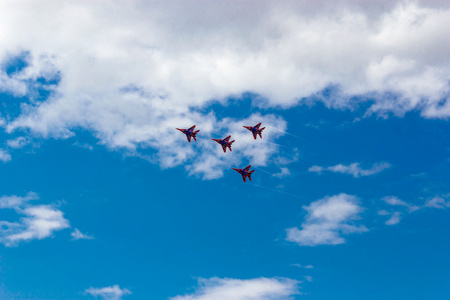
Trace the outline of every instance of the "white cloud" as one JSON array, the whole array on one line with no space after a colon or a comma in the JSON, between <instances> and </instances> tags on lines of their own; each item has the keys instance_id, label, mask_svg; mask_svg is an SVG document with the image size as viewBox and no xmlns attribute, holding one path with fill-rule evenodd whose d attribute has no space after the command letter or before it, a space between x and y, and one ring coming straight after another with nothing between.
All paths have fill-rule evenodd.
<instances>
[{"instance_id":1,"label":"white cloud","mask_svg":"<svg viewBox=\"0 0 450 300\"><path fill-rule=\"evenodd\" d=\"M315 268L311 265L308 265L304 266L300 264L297 263L295 264L290 265L293 266L301 268L311 269Z\"/></svg>"},{"instance_id":2,"label":"white cloud","mask_svg":"<svg viewBox=\"0 0 450 300\"><path fill-rule=\"evenodd\" d=\"M422 208L422 207L414 205L411 204L402 200L397 197L393 196L387 196L382 198L383 201L387 204L391 206L398 206L407 208L408 213L411 213L418 210ZM398 211L394 211L394 212L383 209L376 212L381 216L390 216L389 219L385 221L386 226L387 225L393 225L397 224L401 221L402 217L402 213Z\"/></svg>"},{"instance_id":3,"label":"white cloud","mask_svg":"<svg viewBox=\"0 0 450 300\"><path fill-rule=\"evenodd\" d=\"M10 77L4 72L0 71L0 92L5 93L9 93L13 95L18 97L26 95L28 91L28 89L26 83L19 79L15 76Z\"/></svg>"},{"instance_id":4,"label":"white cloud","mask_svg":"<svg viewBox=\"0 0 450 300\"><path fill-rule=\"evenodd\" d=\"M35 200L39 198L37 194L33 192L29 192L25 197L15 196L17 195L5 196L1 196L0 199L0 209L5 208L14 208L16 209L31 200Z\"/></svg>"},{"instance_id":5,"label":"white cloud","mask_svg":"<svg viewBox=\"0 0 450 300\"><path fill-rule=\"evenodd\" d=\"M75 229L71 234L71 235L73 239L73 240L86 239L94 239L94 237L86 234L81 233L76 227Z\"/></svg>"},{"instance_id":6,"label":"white cloud","mask_svg":"<svg viewBox=\"0 0 450 300\"><path fill-rule=\"evenodd\" d=\"M304 276L307 281L312 282L312 277L307 275L308 276Z\"/></svg>"},{"instance_id":7,"label":"white cloud","mask_svg":"<svg viewBox=\"0 0 450 300\"><path fill-rule=\"evenodd\" d=\"M27 241L35 239L43 239L51 236L55 232L70 227L69 221L63 217L63 212L51 205L32 205L27 202L38 199L37 194L30 192L26 197L10 196L4 196L0 197L0 208L7 209L13 209L22 216L18 222L0 221L0 242L7 246L14 246L23 241Z\"/></svg>"},{"instance_id":8,"label":"white cloud","mask_svg":"<svg viewBox=\"0 0 450 300\"><path fill-rule=\"evenodd\" d=\"M435 196L432 198L427 200L424 206L427 207L442 209L449 207L450 207L450 201L445 201L447 200L440 196Z\"/></svg>"},{"instance_id":9,"label":"white cloud","mask_svg":"<svg viewBox=\"0 0 450 300\"><path fill-rule=\"evenodd\" d=\"M393 212L391 216L385 223L387 225L394 225L400 222L401 218L401 216L400 212Z\"/></svg>"},{"instance_id":10,"label":"white cloud","mask_svg":"<svg viewBox=\"0 0 450 300\"><path fill-rule=\"evenodd\" d=\"M5 162L7 162L11 160L11 155L7 152L4 150L0 148L0 161Z\"/></svg>"},{"instance_id":11,"label":"white cloud","mask_svg":"<svg viewBox=\"0 0 450 300\"><path fill-rule=\"evenodd\" d=\"M391 213L383 209L384 210L380 210L376 213L378 213L378 215L384 215L382 216L388 215L392 214Z\"/></svg>"},{"instance_id":12,"label":"white cloud","mask_svg":"<svg viewBox=\"0 0 450 300\"><path fill-rule=\"evenodd\" d=\"M193 294L169 298L172 300L249 300L274 300L291 299L292 295L299 294L298 287L298 281L284 278L263 278L258 278L245 280L225 278L223 279L219 278L201 279L198 280L199 286Z\"/></svg>"},{"instance_id":13,"label":"white cloud","mask_svg":"<svg viewBox=\"0 0 450 300\"><path fill-rule=\"evenodd\" d=\"M132 294L131 293L131 291L127 289L121 289L118 284L113 286L106 287L100 288L94 288L92 287L86 290L85 291L86 294L89 294L96 297L100 297L101 299L108 300L118 300L122 299L123 296Z\"/></svg>"},{"instance_id":14,"label":"white cloud","mask_svg":"<svg viewBox=\"0 0 450 300\"><path fill-rule=\"evenodd\" d=\"M355 225L355 220L359 219L359 215L363 209L359 204L358 199L354 196L343 193L341 194L321 199L312 203L308 206L303 207L308 213L302 225L301 230L295 227L287 229L287 240L303 246L330 245L343 244L345 241L341 235L345 235L353 233L361 233L369 230L364 225Z\"/></svg>"},{"instance_id":15,"label":"white cloud","mask_svg":"<svg viewBox=\"0 0 450 300\"><path fill-rule=\"evenodd\" d=\"M374 163L370 169L364 169L360 167L360 163L352 163L349 165L344 165L340 164L333 166L327 167L313 166L309 168L309 172L316 172L320 174L323 171L328 171L346 174L349 174L356 178L363 176L368 176L373 175L380 172L385 169L390 168L390 164L385 162L381 163Z\"/></svg>"},{"instance_id":16,"label":"white cloud","mask_svg":"<svg viewBox=\"0 0 450 300\"><path fill-rule=\"evenodd\" d=\"M389 205L396 206L403 206L408 208L409 212L416 211L414 210L419 210L421 207L413 205L402 200L397 197L393 196L387 196L381 199Z\"/></svg>"},{"instance_id":17,"label":"white cloud","mask_svg":"<svg viewBox=\"0 0 450 300\"><path fill-rule=\"evenodd\" d=\"M52 235L54 231L58 231L70 227L68 220L63 217L63 213L59 210L50 206L44 205L35 205L37 206L28 207L19 212L25 216L18 222L14 223L4 222L1 234L2 235L1 240L6 246L11 246L15 245L19 242L35 239L43 239Z\"/></svg>"},{"instance_id":18,"label":"white cloud","mask_svg":"<svg viewBox=\"0 0 450 300\"><path fill-rule=\"evenodd\" d=\"M273 176L280 178L285 177L291 175L291 174L288 168L284 167L281 167L280 172L278 173L273 174Z\"/></svg>"},{"instance_id":19,"label":"white cloud","mask_svg":"<svg viewBox=\"0 0 450 300\"><path fill-rule=\"evenodd\" d=\"M13 148L21 148L30 143L30 139L25 137L19 137L12 140L8 140L7 143L8 147Z\"/></svg>"},{"instance_id":20,"label":"white cloud","mask_svg":"<svg viewBox=\"0 0 450 300\"><path fill-rule=\"evenodd\" d=\"M450 102L445 100L449 93L450 64L446 63L450 43L447 38L446 28L450 27L450 9L447 3L423 1L412 3L400 1L385 1L376 5L365 1L339 1L331 6L327 1L183 1L174 6L170 1L135 1L131 4L120 1L99 2L35 1L0 1L0 45L0 61L5 61L11 54L29 52L29 66L13 76L17 83L3 73L0 77L0 87L21 94L28 93L23 83L36 81L38 77L54 78L60 74L61 80L47 101L39 103L24 104L22 115L6 124L7 131L22 130L46 137L69 137L75 127L89 130L108 147L130 150L155 149L151 156L166 168L184 163L194 155L191 145L181 144L173 128L195 124L210 128L217 120L213 114L198 113L215 99L226 105L228 96L238 96L247 91L260 95L259 103L271 107L289 107L331 85L338 86L341 92L332 98L313 97L332 107L346 107L354 105L349 99L354 95L370 95L363 98L375 101L370 111L379 112L392 111L398 114L411 110L421 110L424 117L450 117ZM213 156L202 157L199 161L209 161L214 170L203 164L189 166L189 172L211 178L221 177L223 161ZM268 163L263 159L275 151L272 146L264 145L263 158L257 158L261 164ZM241 149L248 155L252 148Z\"/></svg>"},{"instance_id":21,"label":"white cloud","mask_svg":"<svg viewBox=\"0 0 450 300\"><path fill-rule=\"evenodd\" d=\"M72 145L85 149L90 150L90 151L94 149L94 147L86 143L82 144L81 144L77 142Z\"/></svg>"},{"instance_id":22,"label":"white cloud","mask_svg":"<svg viewBox=\"0 0 450 300\"><path fill-rule=\"evenodd\" d=\"M388 196L381 198L385 203L391 206L398 206L407 208L407 212L411 213L424 208L433 208L444 209L450 206L450 201L446 201L444 198L448 197L448 195L443 195L441 196L435 196L427 200L424 205L420 206L414 205L402 200L395 196ZM391 212L384 209L378 211L378 215L385 216L391 216L385 223L387 225L392 225L397 224L401 221L402 213L398 211Z\"/></svg>"},{"instance_id":23,"label":"white cloud","mask_svg":"<svg viewBox=\"0 0 450 300\"><path fill-rule=\"evenodd\" d=\"M382 200L388 204L390 205L399 206L407 206L405 207L411 206L408 203L402 200L397 197L393 196L387 196L382 199Z\"/></svg>"}]
</instances>

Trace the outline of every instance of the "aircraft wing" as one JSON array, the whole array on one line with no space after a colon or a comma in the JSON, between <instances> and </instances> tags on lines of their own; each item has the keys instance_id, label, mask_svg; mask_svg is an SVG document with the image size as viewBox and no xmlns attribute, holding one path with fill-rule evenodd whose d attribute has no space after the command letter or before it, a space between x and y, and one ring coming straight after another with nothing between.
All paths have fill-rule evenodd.
<instances>
[{"instance_id":1,"label":"aircraft wing","mask_svg":"<svg viewBox=\"0 0 450 300\"><path fill-rule=\"evenodd\" d=\"M226 152L227 145L223 144L222 147L225 154Z\"/></svg>"},{"instance_id":2,"label":"aircraft wing","mask_svg":"<svg viewBox=\"0 0 450 300\"><path fill-rule=\"evenodd\" d=\"M251 165L248 165L248 166L243 169L247 171L250 169Z\"/></svg>"},{"instance_id":3,"label":"aircraft wing","mask_svg":"<svg viewBox=\"0 0 450 300\"><path fill-rule=\"evenodd\" d=\"M187 134L186 135L187 139L190 144L191 141L191 136Z\"/></svg>"},{"instance_id":4,"label":"aircraft wing","mask_svg":"<svg viewBox=\"0 0 450 300\"><path fill-rule=\"evenodd\" d=\"M256 141L257 138L257 132L254 132L252 131L253 136Z\"/></svg>"},{"instance_id":5,"label":"aircraft wing","mask_svg":"<svg viewBox=\"0 0 450 300\"><path fill-rule=\"evenodd\" d=\"M243 181L246 182L246 175L244 175L242 174Z\"/></svg>"},{"instance_id":6,"label":"aircraft wing","mask_svg":"<svg viewBox=\"0 0 450 300\"><path fill-rule=\"evenodd\" d=\"M230 134L229 137L228 135L225 139L224 137L224 141L229 141L229 140L231 136Z\"/></svg>"},{"instance_id":7,"label":"aircraft wing","mask_svg":"<svg viewBox=\"0 0 450 300\"><path fill-rule=\"evenodd\" d=\"M259 128L262 123L257 123L259 124L255 125L255 128L259 129Z\"/></svg>"},{"instance_id":8,"label":"aircraft wing","mask_svg":"<svg viewBox=\"0 0 450 300\"><path fill-rule=\"evenodd\" d=\"M193 129L197 126L195 125L194 125L187 130L195 130Z\"/></svg>"}]
</instances>

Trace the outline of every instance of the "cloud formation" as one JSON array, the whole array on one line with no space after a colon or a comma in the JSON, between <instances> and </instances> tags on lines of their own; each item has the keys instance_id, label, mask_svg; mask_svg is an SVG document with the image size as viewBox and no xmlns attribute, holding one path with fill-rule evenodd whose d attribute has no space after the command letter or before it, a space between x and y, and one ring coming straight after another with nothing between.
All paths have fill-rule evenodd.
<instances>
[{"instance_id":1,"label":"cloud formation","mask_svg":"<svg viewBox=\"0 0 450 300\"><path fill-rule=\"evenodd\" d=\"M448 193L447 195L435 196L432 198L427 200L424 206L426 207L433 208L443 209L448 208L450 207L450 200L448 200L448 199L450 195Z\"/></svg>"},{"instance_id":2,"label":"cloud formation","mask_svg":"<svg viewBox=\"0 0 450 300\"><path fill-rule=\"evenodd\" d=\"M11 160L11 155L7 152L4 150L0 148L0 161L5 162L7 162Z\"/></svg>"},{"instance_id":3,"label":"cloud formation","mask_svg":"<svg viewBox=\"0 0 450 300\"><path fill-rule=\"evenodd\" d=\"M195 124L207 129L220 120L208 108L212 102L227 106L229 97L239 98L243 93L251 92L258 96L256 104L267 107L287 107L322 100L327 106L339 108L354 107L355 95L362 101L371 101L370 113L393 112L397 114L419 109L426 118L446 118L450 116L449 88L450 64L446 63L449 46L446 29L450 26L450 8L445 2L433 1L404 2L386 1L375 5L361 1L339 1L331 6L325 1L180 1L176 6L167 1L97 2L28 1L20 4L15 1L1 1L0 6L0 27L4 29L0 35L0 61L6 61L12 56L27 52L27 67L13 74L0 73L0 90L31 97L39 78L45 78L48 82L60 78L57 85L39 86L52 92L47 100L23 103L21 114L4 125L9 133L21 130L43 137L65 138L74 134L74 129L90 130L106 147L126 150L168 167L188 162L195 152L187 146L179 144L173 128ZM189 164L188 172L210 178L221 177L221 171L207 165L220 166L223 162L214 155L205 154L197 164ZM333 87L333 97L324 97L321 91ZM264 146L267 156L275 150Z\"/></svg>"},{"instance_id":4,"label":"cloud formation","mask_svg":"<svg viewBox=\"0 0 450 300\"><path fill-rule=\"evenodd\" d=\"M445 194L443 195L437 195L431 198L427 199L423 205L415 205L402 200L395 196L387 196L382 198L383 202L393 207L403 207L403 211L410 213L426 208L430 208L445 209L450 207L450 201L445 199L448 199L450 194ZM383 209L378 211L378 215L383 216L391 216L385 223L387 225L393 225L397 224L401 221L402 217L402 212L397 210L396 211Z\"/></svg>"},{"instance_id":5,"label":"cloud formation","mask_svg":"<svg viewBox=\"0 0 450 300\"><path fill-rule=\"evenodd\" d=\"M292 295L299 294L298 287L299 282L295 280L283 278L263 278L265 277L244 280L227 278L222 279L214 277L209 279L198 279L199 286L193 294L169 298L172 300L227 300L231 299L236 300L276 300L291 299Z\"/></svg>"},{"instance_id":6,"label":"cloud formation","mask_svg":"<svg viewBox=\"0 0 450 300\"><path fill-rule=\"evenodd\" d=\"M35 193L28 193L26 197L12 196L4 196L0 197L0 209L14 209L18 214L22 216L18 222L0 221L0 242L7 246L7 247L14 246L23 241L29 241L35 239L43 239L51 236L55 232L70 227L69 221L64 218L62 211L51 205L33 205L29 203L29 201L39 199Z\"/></svg>"},{"instance_id":7,"label":"cloud formation","mask_svg":"<svg viewBox=\"0 0 450 300\"><path fill-rule=\"evenodd\" d=\"M385 223L387 225L394 225L400 222L401 218L401 213L397 211L396 211L392 213L390 217Z\"/></svg>"},{"instance_id":8,"label":"cloud formation","mask_svg":"<svg viewBox=\"0 0 450 300\"><path fill-rule=\"evenodd\" d=\"M23 137L18 137L14 139L10 140L7 141L7 143L8 147L13 148L21 148L25 146L30 143L30 139L27 138L22 136Z\"/></svg>"},{"instance_id":9,"label":"cloud formation","mask_svg":"<svg viewBox=\"0 0 450 300\"><path fill-rule=\"evenodd\" d=\"M84 234L80 232L76 227L75 229L71 234L71 235L73 239L73 240L86 239L94 239L94 237L87 234Z\"/></svg>"},{"instance_id":10,"label":"cloud formation","mask_svg":"<svg viewBox=\"0 0 450 300\"><path fill-rule=\"evenodd\" d=\"M359 218L359 214L364 210L359 204L358 199L354 196L343 193L333 196L327 197L311 203L309 206L302 206L308 213L300 229L296 227L287 229L287 235L286 240L297 243L302 246L333 245L345 243L345 239L340 235L345 235L353 233L361 233L369 230L364 225L356 225L355 223Z\"/></svg>"},{"instance_id":11,"label":"cloud formation","mask_svg":"<svg viewBox=\"0 0 450 300\"><path fill-rule=\"evenodd\" d=\"M409 212L411 212L420 209L421 207L414 205L413 205L402 200L397 197L393 196L387 196L381 199L388 204L392 206L403 206L408 208Z\"/></svg>"},{"instance_id":12,"label":"cloud formation","mask_svg":"<svg viewBox=\"0 0 450 300\"><path fill-rule=\"evenodd\" d=\"M118 300L122 299L123 296L132 294L131 293L131 291L127 289L121 289L118 284L113 286L106 287L100 288L94 288L92 287L86 290L85 289L85 293L96 297L100 297L100 299L109 300Z\"/></svg>"},{"instance_id":13,"label":"cloud formation","mask_svg":"<svg viewBox=\"0 0 450 300\"><path fill-rule=\"evenodd\" d=\"M370 169L364 169L360 167L360 163L352 163L349 165L344 165L340 164L333 166L327 167L323 167L315 165L309 168L309 172L315 172L320 174L321 172L326 171L334 172L338 173L349 174L356 178L363 176L368 176L376 174L386 169L390 168L391 164L384 162L380 163L374 163Z\"/></svg>"}]
</instances>

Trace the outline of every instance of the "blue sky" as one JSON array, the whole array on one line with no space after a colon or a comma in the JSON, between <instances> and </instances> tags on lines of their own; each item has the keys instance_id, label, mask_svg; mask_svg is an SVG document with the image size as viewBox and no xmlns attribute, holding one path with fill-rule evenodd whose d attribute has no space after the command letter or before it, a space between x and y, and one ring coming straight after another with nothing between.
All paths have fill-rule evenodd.
<instances>
[{"instance_id":1,"label":"blue sky","mask_svg":"<svg viewBox=\"0 0 450 300\"><path fill-rule=\"evenodd\" d=\"M450 48L446 31L450 9L446 1L416 2L381 1L377 7L365 1L346 1L330 5L326 2L262 1L257 11L251 3L187 1L176 5L163 2L81 2L77 4L33 1L18 5L12 1L0 4L0 26L8 28L0 38L0 166L0 299L173 299L177 300L368 299L447 299L449 280L450 188L449 91L450 67L445 59ZM196 142L189 143L175 128L188 128L195 123L200 131ZM234 151L226 153L211 139L232 134ZM255 140L243 126L260 122L266 127L262 139ZM250 165L256 170L250 183L230 168Z\"/></svg>"}]
</instances>

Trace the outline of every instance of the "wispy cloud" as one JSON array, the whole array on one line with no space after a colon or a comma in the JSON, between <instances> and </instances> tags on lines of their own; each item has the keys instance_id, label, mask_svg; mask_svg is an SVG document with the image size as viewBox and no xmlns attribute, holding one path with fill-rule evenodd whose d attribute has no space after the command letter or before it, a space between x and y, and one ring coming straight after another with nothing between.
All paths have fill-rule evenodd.
<instances>
[{"instance_id":1,"label":"wispy cloud","mask_svg":"<svg viewBox=\"0 0 450 300\"><path fill-rule=\"evenodd\" d=\"M71 234L71 235L73 239L73 240L86 239L94 239L94 237L87 234L84 234L80 232L76 227L75 229Z\"/></svg>"},{"instance_id":2,"label":"wispy cloud","mask_svg":"<svg viewBox=\"0 0 450 300\"><path fill-rule=\"evenodd\" d=\"M303 207L308 213L303 224L301 230L295 227L287 229L287 240L303 246L330 245L343 244L345 241L341 235L345 235L353 233L361 233L369 230L364 225L356 225L355 221L359 219L359 214L364 210L359 204L358 199L354 196L343 193L341 194L324 198L320 200L313 202L308 206Z\"/></svg>"},{"instance_id":3,"label":"wispy cloud","mask_svg":"<svg viewBox=\"0 0 450 300\"><path fill-rule=\"evenodd\" d=\"M51 236L55 232L70 227L69 221L64 218L62 211L51 205L33 205L28 202L31 200L37 200L38 198L35 193L29 193L26 197L10 196L4 196L0 197L0 208L5 209L14 209L18 214L22 216L19 221L15 222L4 221L0 221L0 242L7 246L14 246L23 241L29 241L35 239L43 239Z\"/></svg>"},{"instance_id":4,"label":"wispy cloud","mask_svg":"<svg viewBox=\"0 0 450 300\"><path fill-rule=\"evenodd\" d=\"M448 200L448 199L450 195L447 195L443 196L435 196L432 198L427 200L424 206L426 207L442 209L450 207L450 200ZM447 199L447 200L445 199L446 197Z\"/></svg>"},{"instance_id":5,"label":"wispy cloud","mask_svg":"<svg viewBox=\"0 0 450 300\"><path fill-rule=\"evenodd\" d=\"M401 219L401 215L399 211L398 213L397 211L392 213L390 218L384 223L387 225L394 225L399 223Z\"/></svg>"},{"instance_id":6,"label":"wispy cloud","mask_svg":"<svg viewBox=\"0 0 450 300\"><path fill-rule=\"evenodd\" d=\"M315 268L311 265L308 265L304 266L300 264L296 263L297 264L292 264L291 266L299 267L300 268L311 269Z\"/></svg>"},{"instance_id":7,"label":"wispy cloud","mask_svg":"<svg viewBox=\"0 0 450 300\"><path fill-rule=\"evenodd\" d=\"M0 161L5 162L7 162L11 160L11 155L7 152L4 150L0 148Z\"/></svg>"},{"instance_id":8,"label":"wispy cloud","mask_svg":"<svg viewBox=\"0 0 450 300\"><path fill-rule=\"evenodd\" d=\"M39 199L39 198L37 194L33 192L29 192L26 196L22 197L14 195L8 196L1 196L0 199L0 208L18 208L26 203L31 200L35 200Z\"/></svg>"},{"instance_id":9,"label":"wispy cloud","mask_svg":"<svg viewBox=\"0 0 450 300\"><path fill-rule=\"evenodd\" d=\"M423 205L415 205L407 202L395 196L387 196L382 198L383 202L387 204L392 207L398 207L395 211L384 209L378 211L378 215L383 216L390 216L388 220L384 222L387 225L393 225L398 224L401 220L404 213L412 213L419 210L426 208L430 208L445 209L450 207L450 201L445 199L449 199L449 194L444 195L437 195L431 198L427 199ZM403 208L403 212L397 210Z\"/></svg>"},{"instance_id":10,"label":"wispy cloud","mask_svg":"<svg viewBox=\"0 0 450 300\"><path fill-rule=\"evenodd\" d=\"M402 200L395 196L386 196L381 199L382 201L390 206L388 209L384 209L377 211L378 215L383 216L389 216L389 217L385 222L386 225L393 225L398 224L401 220L403 215L401 211L396 210L394 211L390 208L393 207L398 207L402 208L403 207L404 212L410 213L420 209L421 207L414 205Z\"/></svg>"},{"instance_id":11,"label":"wispy cloud","mask_svg":"<svg viewBox=\"0 0 450 300\"><path fill-rule=\"evenodd\" d=\"M352 163L349 165L338 164L338 165L327 167L323 167L315 165L309 168L309 172L315 172L320 174L321 172L326 171L334 172L338 173L349 174L356 178L363 176L368 176L376 174L382 171L391 167L390 163L383 162L381 163L377 163L373 164L371 168L367 169L360 168L360 163Z\"/></svg>"},{"instance_id":12,"label":"wispy cloud","mask_svg":"<svg viewBox=\"0 0 450 300\"><path fill-rule=\"evenodd\" d=\"M385 216L386 215L390 215L390 211L389 213L388 211L383 209L384 210L380 210L377 212L379 216L380 215Z\"/></svg>"},{"instance_id":13,"label":"wispy cloud","mask_svg":"<svg viewBox=\"0 0 450 300\"><path fill-rule=\"evenodd\" d=\"M21 148L25 146L30 143L30 139L26 137L18 137L12 140L8 140L7 143L8 147L13 148Z\"/></svg>"},{"instance_id":14,"label":"wispy cloud","mask_svg":"<svg viewBox=\"0 0 450 300\"><path fill-rule=\"evenodd\" d=\"M123 296L130 295L131 291L127 289L121 289L118 284L113 286L106 287L100 288L94 288L92 287L86 290L85 289L85 293L106 300L118 300L122 299Z\"/></svg>"},{"instance_id":15,"label":"wispy cloud","mask_svg":"<svg viewBox=\"0 0 450 300\"><path fill-rule=\"evenodd\" d=\"M193 294L169 298L172 300L248 300L283 300L292 299L292 295L300 294L298 288L299 281L283 278L263 278L265 277L244 280L227 278L222 279L214 277L209 279L199 279L198 282L199 286Z\"/></svg>"},{"instance_id":16,"label":"wispy cloud","mask_svg":"<svg viewBox=\"0 0 450 300\"><path fill-rule=\"evenodd\" d=\"M393 196L387 196L381 199L383 200L383 201L392 206L402 206L407 207L410 212L420 209L420 207L415 205L413 205L402 200L397 197Z\"/></svg>"},{"instance_id":17,"label":"wispy cloud","mask_svg":"<svg viewBox=\"0 0 450 300\"><path fill-rule=\"evenodd\" d=\"M276 173L272 175L279 178L281 178L291 175L291 174L288 168L284 167L282 167L279 173Z\"/></svg>"},{"instance_id":18,"label":"wispy cloud","mask_svg":"<svg viewBox=\"0 0 450 300\"><path fill-rule=\"evenodd\" d=\"M77 142L72 145L85 149L89 150L93 150L95 148L91 145L86 143L82 144L81 144Z\"/></svg>"}]
</instances>

